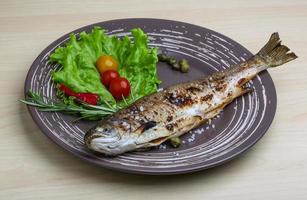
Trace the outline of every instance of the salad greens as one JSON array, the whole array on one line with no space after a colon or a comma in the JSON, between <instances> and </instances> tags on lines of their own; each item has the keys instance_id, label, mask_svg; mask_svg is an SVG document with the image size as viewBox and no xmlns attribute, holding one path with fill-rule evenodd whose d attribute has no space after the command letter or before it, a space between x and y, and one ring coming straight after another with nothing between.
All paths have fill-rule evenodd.
<instances>
[{"instance_id":1,"label":"salad greens","mask_svg":"<svg viewBox=\"0 0 307 200\"><path fill-rule=\"evenodd\" d=\"M78 40L74 34L70 34L70 39L65 47L59 47L51 54L50 59L51 61L56 62L62 65L62 68L53 72L52 78L56 83L60 83L65 85L74 91L80 93L93 93L99 95L101 104L109 104L116 108L120 108L132 103L137 99L157 91L157 85L160 81L157 76L156 64L158 60L157 55L157 48L149 48L147 43L148 37L141 29L137 28L131 30L133 43L127 35L120 39L116 36L110 36L106 35L105 30L99 27L94 27L91 33L82 32L79 34L80 38ZM105 88L100 79L100 75L95 66L96 60L103 55L110 55L117 59L119 66L118 71L120 75L128 79L131 85L131 93L130 97L120 102L116 102L110 92Z\"/></svg>"}]
</instances>

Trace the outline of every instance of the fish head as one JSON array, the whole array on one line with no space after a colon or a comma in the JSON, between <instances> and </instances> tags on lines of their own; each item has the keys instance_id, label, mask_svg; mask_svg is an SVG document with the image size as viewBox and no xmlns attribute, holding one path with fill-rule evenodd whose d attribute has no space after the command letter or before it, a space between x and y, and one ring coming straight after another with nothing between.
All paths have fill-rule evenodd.
<instances>
[{"instance_id":1,"label":"fish head","mask_svg":"<svg viewBox=\"0 0 307 200\"><path fill-rule=\"evenodd\" d=\"M133 139L130 134L123 134L122 130L113 124L108 122L109 121L105 121L100 124L100 125L93 128L89 130L86 134L84 138L84 141L87 147L93 151L102 153L106 155L116 155L128 151L135 149L136 147L135 139Z\"/></svg>"}]
</instances>

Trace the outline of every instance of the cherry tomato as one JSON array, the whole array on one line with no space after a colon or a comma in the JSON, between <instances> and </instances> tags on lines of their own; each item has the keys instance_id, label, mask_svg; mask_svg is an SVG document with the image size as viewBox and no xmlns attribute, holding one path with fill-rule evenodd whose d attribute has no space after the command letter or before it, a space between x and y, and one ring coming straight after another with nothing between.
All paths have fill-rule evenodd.
<instances>
[{"instance_id":1,"label":"cherry tomato","mask_svg":"<svg viewBox=\"0 0 307 200\"><path fill-rule=\"evenodd\" d=\"M117 71L113 70L108 70L104 72L101 77L102 81L103 84L107 87L109 87L111 81L115 78L116 78L120 77L119 73Z\"/></svg>"},{"instance_id":2,"label":"cherry tomato","mask_svg":"<svg viewBox=\"0 0 307 200\"><path fill-rule=\"evenodd\" d=\"M93 105L97 105L99 98L99 96L95 94L91 93L77 93L76 97L81 100L89 104Z\"/></svg>"},{"instance_id":3,"label":"cherry tomato","mask_svg":"<svg viewBox=\"0 0 307 200\"><path fill-rule=\"evenodd\" d=\"M59 87L59 89L63 91L67 96L76 96L77 94L77 93L73 91L69 88L63 84L60 84Z\"/></svg>"},{"instance_id":4,"label":"cherry tomato","mask_svg":"<svg viewBox=\"0 0 307 200\"><path fill-rule=\"evenodd\" d=\"M77 93L72 90L63 84L60 84L59 87L59 89L63 91L67 96L72 96L76 97L81 100L89 104L96 105L97 105L99 98L100 97L96 94L90 93Z\"/></svg>"},{"instance_id":5,"label":"cherry tomato","mask_svg":"<svg viewBox=\"0 0 307 200\"><path fill-rule=\"evenodd\" d=\"M127 97L129 96L130 92L130 84L128 80L124 78L121 77L113 79L110 83L109 90L115 99L119 100L122 99L122 96Z\"/></svg>"},{"instance_id":6,"label":"cherry tomato","mask_svg":"<svg viewBox=\"0 0 307 200\"><path fill-rule=\"evenodd\" d=\"M118 62L111 56L107 55L102 55L104 56L100 56L96 62L96 66L100 73L101 74L103 74L105 71L110 70L117 70L118 66Z\"/></svg>"}]
</instances>

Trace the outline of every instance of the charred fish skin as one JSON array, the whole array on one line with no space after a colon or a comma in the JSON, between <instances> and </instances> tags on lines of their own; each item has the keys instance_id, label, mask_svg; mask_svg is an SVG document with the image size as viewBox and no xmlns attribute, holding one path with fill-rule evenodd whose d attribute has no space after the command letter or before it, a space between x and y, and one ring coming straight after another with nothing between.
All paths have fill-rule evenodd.
<instances>
[{"instance_id":1,"label":"charred fish skin","mask_svg":"<svg viewBox=\"0 0 307 200\"><path fill-rule=\"evenodd\" d=\"M281 44L278 33L273 33L268 42L259 52L248 60L223 71L217 72L207 77L172 86L164 90L142 98L130 106L99 122L98 125L87 132L84 138L85 145L91 150L108 155L116 155L142 148L156 146L173 137L179 136L198 126L219 113L222 109L236 98L252 90L245 87L246 83L262 71L270 67L276 67L297 58L293 52L289 52L289 48Z\"/></svg>"}]
</instances>

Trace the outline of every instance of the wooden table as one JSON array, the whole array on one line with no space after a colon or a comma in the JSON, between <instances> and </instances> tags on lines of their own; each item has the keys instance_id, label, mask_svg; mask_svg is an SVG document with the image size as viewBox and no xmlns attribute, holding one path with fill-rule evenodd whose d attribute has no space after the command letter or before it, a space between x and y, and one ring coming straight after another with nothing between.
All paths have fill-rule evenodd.
<instances>
[{"instance_id":1,"label":"wooden table","mask_svg":"<svg viewBox=\"0 0 307 200\"><path fill-rule=\"evenodd\" d=\"M1 90L0 107L2 120L0 122L0 199L6 200L13 199L75 199L176 199L307 199L307 47L307 1L287 1L215 1L208 2L196 0L183 1L169 0L143 1L139 0L123 1L56 1L48 0L44 1L0 0L0 86ZM269 70L276 85L278 97L278 107L274 121L264 138L253 147L250 151L234 161L216 168L197 173L177 176L159 177L129 175L99 168L76 158L57 146L45 137L33 122L25 106L16 100L23 98L23 86L26 73L36 56L50 43L62 35L81 26L105 20L132 17L162 18L182 21L204 26L224 34L237 41L253 52L258 51L272 32L278 31L283 40L300 58L280 68Z\"/></svg>"}]
</instances>

